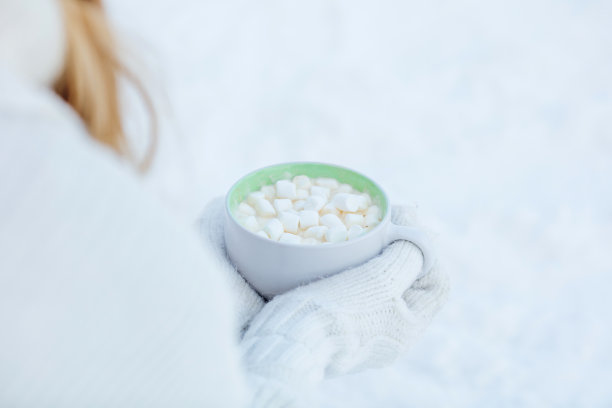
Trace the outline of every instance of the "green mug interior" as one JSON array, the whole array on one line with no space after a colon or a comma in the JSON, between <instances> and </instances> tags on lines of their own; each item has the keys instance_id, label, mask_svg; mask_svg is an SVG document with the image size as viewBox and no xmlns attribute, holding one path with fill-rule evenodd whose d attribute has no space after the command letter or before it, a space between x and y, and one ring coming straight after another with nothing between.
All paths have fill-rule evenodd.
<instances>
[{"instance_id":1,"label":"green mug interior","mask_svg":"<svg viewBox=\"0 0 612 408\"><path fill-rule=\"evenodd\" d=\"M246 175L233 185L228 194L227 199L227 204L232 215L235 216L235 211L241 202L246 198L249 193L257 191L263 186L273 184L279 180L286 179L290 179L298 175L305 175L312 178L321 177L327 177L337 179L339 182L349 184L358 191L368 193L371 197L373 202L381 208L383 219L388 211L388 200L385 193L377 184L367 177L357 172L350 169L330 164L310 162L295 162L274 165L256 170Z\"/></svg>"}]
</instances>

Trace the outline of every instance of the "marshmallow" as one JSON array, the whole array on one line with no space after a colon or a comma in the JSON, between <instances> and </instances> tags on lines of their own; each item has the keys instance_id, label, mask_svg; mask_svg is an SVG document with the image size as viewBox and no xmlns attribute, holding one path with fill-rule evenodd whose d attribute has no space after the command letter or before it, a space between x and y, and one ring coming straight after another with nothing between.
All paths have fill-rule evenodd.
<instances>
[{"instance_id":1,"label":"marshmallow","mask_svg":"<svg viewBox=\"0 0 612 408\"><path fill-rule=\"evenodd\" d=\"M359 208L361 200L360 196L353 194L343 193L339 193L334 196L333 202L336 207L340 210L347 212L356 212Z\"/></svg>"},{"instance_id":2,"label":"marshmallow","mask_svg":"<svg viewBox=\"0 0 612 408\"><path fill-rule=\"evenodd\" d=\"M280 212L278 219L282 224L285 232L288 232L296 234L298 231L298 227L300 219L299 216L289 212Z\"/></svg>"},{"instance_id":3,"label":"marshmallow","mask_svg":"<svg viewBox=\"0 0 612 408\"><path fill-rule=\"evenodd\" d=\"M297 189L296 194L296 198L299 199L307 199L309 196L310 195L308 190L306 189Z\"/></svg>"},{"instance_id":4,"label":"marshmallow","mask_svg":"<svg viewBox=\"0 0 612 408\"><path fill-rule=\"evenodd\" d=\"M318 240L320 240L324 238L326 231L327 233L328 227L326 226L314 226L309 228L303 233L304 237L309 238L314 238Z\"/></svg>"},{"instance_id":5,"label":"marshmallow","mask_svg":"<svg viewBox=\"0 0 612 408\"><path fill-rule=\"evenodd\" d=\"M243 214L246 215L255 215L256 213L255 209L251 206L245 202L243 202L239 204L238 211Z\"/></svg>"},{"instance_id":6,"label":"marshmallow","mask_svg":"<svg viewBox=\"0 0 612 408\"><path fill-rule=\"evenodd\" d=\"M270 239L269 235L263 230L261 230L256 233L256 234L262 237L263 238Z\"/></svg>"},{"instance_id":7,"label":"marshmallow","mask_svg":"<svg viewBox=\"0 0 612 408\"><path fill-rule=\"evenodd\" d=\"M368 227L372 227L376 225L380 222L380 220L378 216L374 214L368 214L365 216L365 220L364 225Z\"/></svg>"},{"instance_id":8,"label":"marshmallow","mask_svg":"<svg viewBox=\"0 0 612 408\"><path fill-rule=\"evenodd\" d=\"M327 241L331 243L335 243L339 242L344 241L347 239L347 232L346 227L342 226L338 226L334 227L328 229L325 235Z\"/></svg>"},{"instance_id":9,"label":"marshmallow","mask_svg":"<svg viewBox=\"0 0 612 408\"><path fill-rule=\"evenodd\" d=\"M276 195L275 187L271 185L267 185L269 186L264 186L259 190L264 193L265 198L269 199L270 200L274 199Z\"/></svg>"},{"instance_id":10,"label":"marshmallow","mask_svg":"<svg viewBox=\"0 0 612 408\"><path fill-rule=\"evenodd\" d=\"M274 199L273 205L277 212L279 213L283 211L288 211L286 210L292 209L293 205L292 201L289 199Z\"/></svg>"},{"instance_id":11,"label":"marshmallow","mask_svg":"<svg viewBox=\"0 0 612 408\"><path fill-rule=\"evenodd\" d=\"M367 211L366 210L365 222L365 226L371 227L377 225L380 221L380 209L378 206L374 205L374 206L369 207Z\"/></svg>"},{"instance_id":12,"label":"marshmallow","mask_svg":"<svg viewBox=\"0 0 612 408\"><path fill-rule=\"evenodd\" d=\"M326 187L316 186L311 186L310 191L311 195L318 195L323 197L327 200L329 197L330 193L330 189Z\"/></svg>"},{"instance_id":13,"label":"marshmallow","mask_svg":"<svg viewBox=\"0 0 612 408\"><path fill-rule=\"evenodd\" d=\"M361 197L360 204L360 210L365 210L369 208L372 204L372 201L370 195L366 193L362 193L358 195Z\"/></svg>"},{"instance_id":14,"label":"marshmallow","mask_svg":"<svg viewBox=\"0 0 612 408\"><path fill-rule=\"evenodd\" d=\"M280 180L276 182L276 193L279 198L284 198L295 199L297 193L296 186L293 182L286 180Z\"/></svg>"},{"instance_id":15,"label":"marshmallow","mask_svg":"<svg viewBox=\"0 0 612 408\"><path fill-rule=\"evenodd\" d=\"M316 178L315 182L318 186L325 187L331 190L332 189L337 189L339 185L338 181L336 179L330 178L321 178Z\"/></svg>"},{"instance_id":16,"label":"marshmallow","mask_svg":"<svg viewBox=\"0 0 612 408\"><path fill-rule=\"evenodd\" d=\"M321 241L320 241L315 238L304 238L301 243L304 244L308 245L312 245L321 244Z\"/></svg>"},{"instance_id":17,"label":"marshmallow","mask_svg":"<svg viewBox=\"0 0 612 408\"><path fill-rule=\"evenodd\" d=\"M304 206L304 210L308 210L319 211L322 209L326 202L325 198L321 196L317 195L315 195L308 197L305 201Z\"/></svg>"},{"instance_id":18,"label":"marshmallow","mask_svg":"<svg viewBox=\"0 0 612 408\"><path fill-rule=\"evenodd\" d=\"M256 198L254 204L254 206L256 210L258 215L263 216L272 216L276 214L276 212L273 207L272 205L267 199L263 198Z\"/></svg>"},{"instance_id":19,"label":"marshmallow","mask_svg":"<svg viewBox=\"0 0 612 408\"><path fill-rule=\"evenodd\" d=\"M300 244L302 240L303 239L299 236L291 233L287 233L285 232L280 236L279 241L280 242L294 244Z\"/></svg>"},{"instance_id":20,"label":"marshmallow","mask_svg":"<svg viewBox=\"0 0 612 408\"><path fill-rule=\"evenodd\" d=\"M338 216L340 215L340 213L338 209L336 208L334 204L330 202L331 203L327 203L321 210L321 213L324 214L332 214Z\"/></svg>"},{"instance_id":21,"label":"marshmallow","mask_svg":"<svg viewBox=\"0 0 612 408\"><path fill-rule=\"evenodd\" d=\"M342 227L346 229L346 228L343 223L338 216L337 216L333 214L324 214L320 219L320 224L323 225L327 226L329 228L338 227Z\"/></svg>"},{"instance_id":22,"label":"marshmallow","mask_svg":"<svg viewBox=\"0 0 612 408\"><path fill-rule=\"evenodd\" d=\"M256 200L261 198L265 198L265 194L264 193L260 191L256 191L249 194L247 198L247 203L253 206L255 205Z\"/></svg>"},{"instance_id":23,"label":"marshmallow","mask_svg":"<svg viewBox=\"0 0 612 408\"><path fill-rule=\"evenodd\" d=\"M358 197L359 206L358 211L362 211L367 210L368 207L366 199L360 195Z\"/></svg>"},{"instance_id":24,"label":"marshmallow","mask_svg":"<svg viewBox=\"0 0 612 408\"><path fill-rule=\"evenodd\" d=\"M380 209L378 206L374 205L374 206L369 207L366 212L367 215L371 214L375 214L377 216L381 215L380 214Z\"/></svg>"},{"instance_id":25,"label":"marshmallow","mask_svg":"<svg viewBox=\"0 0 612 408\"><path fill-rule=\"evenodd\" d=\"M353 225L363 226L365 222L365 218L362 214L348 213L344 215L344 224L348 227L355 226Z\"/></svg>"},{"instance_id":26,"label":"marshmallow","mask_svg":"<svg viewBox=\"0 0 612 408\"><path fill-rule=\"evenodd\" d=\"M259 224L255 216L251 215L244 218L241 223L244 227L251 231L257 231L259 228Z\"/></svg>"},{"instance_id":27,"label":"marshmallow","mask_svg":"<svg viewBox=\"0 0 612 408\"><path fill-rule=\"evenodd\" d=\"M318 225L319 221L319 214L317 211L309 210L304 210L300 212L299 219L299 224L301 229L306 229L310 227Z\"/></svg>"},{"instance_id":28,"label":"marshmallow","mask_svg":"<svg viewBox=\"0 0 612 408\"><path fill-rule=\"evenodd\" d=\"M356 238L366 233L381 222L381 210L377 205L373 205L369 194L356 190L350 185L328 177L320 177L312 179L304 175L297 175L291 180L280 180L273 184L261 187L259 191L251 192L235 211L236 218L240 224L260 237L287 243L310 245L336 243Z\"/></svg>"},{"instance_id":29,"label":"marshmallow","mask_svg":"<svg viewBox=\"0 0 612 408\"><path fill-rule=\"evenodd\" d=\"M340 184L337 190L338 193L351 193L353 192L353 188L348 184Z\"/></svg>"},{"instance_id":30,"label":"marshmallow","mask_svg":"<svg viewBox=\"0 0 612 408\"><path fill-rule=\"evenodd\" d=\"M355 238L359 236L364 232L364 228L358 225L353 225L349 228L348 233L348 239L350 240Z\"/></svg>"},{"instance_id":31,"label":"marshmallow","mask_svg":"<svg viewBox=\"0 0 612 408\"><path fill-rule=\"evenodd\" d=\"M267 223L271 219L270 217L266 217L256 216L256 218L260 227L260 229L263 229Z\"/></svg>"},{"instance_id":32,"label":"marshmallow","mask_svg":"<svg viewBox=\"0 0 612 408\"><path fill-rule=\"evenodd\" d=\"M309 189L311 186L311 181L309 177L304 175L298 175L293 178L293 182L297 187L299 189Z\"/></svg>"},{"instance_id":33,"label":"marshmallow","mask_svg":"<svg viewBox=\"0 0 612 408\"><path fill-rule=\"evenodd\" d=\"M268 222L265 226L263 230L263 231L267 233L272 240L277 241L280 237L283 232L283 225L278 219L274 218L269 221Z\"/></svg>"},{"instance_id":34,"label":"marshmallow","mask_svg":"<svg viewBox=\"0 0 612 408\"><path fill-rule=\"evenodd\" d=\"M372 205L372 197L367 193L360 193L362 194L358 194L365 200L365 204L368 208L369 207ZM377 206L376 208L378 208Z\"/></svg>"}]
</instances>

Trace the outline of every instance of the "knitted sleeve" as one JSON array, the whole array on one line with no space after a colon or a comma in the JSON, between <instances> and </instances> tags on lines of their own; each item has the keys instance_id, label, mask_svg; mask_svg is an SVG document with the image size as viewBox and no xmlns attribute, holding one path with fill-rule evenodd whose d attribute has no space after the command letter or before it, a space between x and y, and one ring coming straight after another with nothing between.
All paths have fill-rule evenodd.
<instances>
[{"instance_id":1,"label":"knitted sleeve","mask_svg":"<svg viewBox=\"0 0 612 408\"><path fill-rule=\"evenodd\" d=\"M219 266L216 268L228 278L232 295L232 300L234 303L239 331L241 332L245 329L252 318L260 311L264 304L264 300L246 281L239 273L229 260L226 252L224 236L224 203L223 198L216 198L207 204L200 218L198 223L200 235L209 245Z\"/></svg>"}]
</instances>

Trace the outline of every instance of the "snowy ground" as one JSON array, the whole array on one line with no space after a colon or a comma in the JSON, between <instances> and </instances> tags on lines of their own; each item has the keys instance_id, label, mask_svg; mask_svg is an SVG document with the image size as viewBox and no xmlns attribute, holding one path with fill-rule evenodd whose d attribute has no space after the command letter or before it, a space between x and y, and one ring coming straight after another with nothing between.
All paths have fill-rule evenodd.
<instances>
[{"instance_id":1,"label":"snowy ground","mask_svg":"<svg viewBox=\"0 0 612 408\"><path fill-rule=\"evenodd\" d=\"M601 1L485 1L427 2L342 0L280 1L110 1L111 10L120 25L137 38L131 39L166 95L171 119L164 124L161 154L153 179L171 202L188 217L194 217L209 197L223 194L232 182L249 170L272 163L296 160L315 160L343 164L366 173L384 185L395 203L419 204L422 221L438 232L441 260L452 277L453 290L448 305L425 336L402 361L389 368L329 381L320 394L322 407L612 407L612 227L612 3Z\"/></svg>"}]
</instances>

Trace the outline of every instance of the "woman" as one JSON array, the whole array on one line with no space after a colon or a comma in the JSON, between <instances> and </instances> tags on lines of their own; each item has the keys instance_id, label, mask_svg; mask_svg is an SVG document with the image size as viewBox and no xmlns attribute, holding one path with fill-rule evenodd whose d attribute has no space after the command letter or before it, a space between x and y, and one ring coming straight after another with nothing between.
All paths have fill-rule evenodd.
<instances>
[{"instance_id":1,"label":"woman","mask_svg":"<svg viewBox=\"0 0 612 408\"><path fill-rule=\"evenodd\" d=\"M239 275L225 257L220 202L209 203L201 220L200 236L175 218L143 190L137 174L146 168L153 149L139 162L123 132L118 101L118 79L131 78L117 58L116 48L99 0L5 0L0 3L0 341L0 406L21 407L145 406L268 407L307 406L308 391L324 378L389 364L415 340L444 301L448 282L436 268L417 280L422 263L420 251L409 242L396 242L368 263L283 294L266 303ZM396 207L392 213L396 223L412 223L409 211Z\"/></svg>"}]
</instances>

